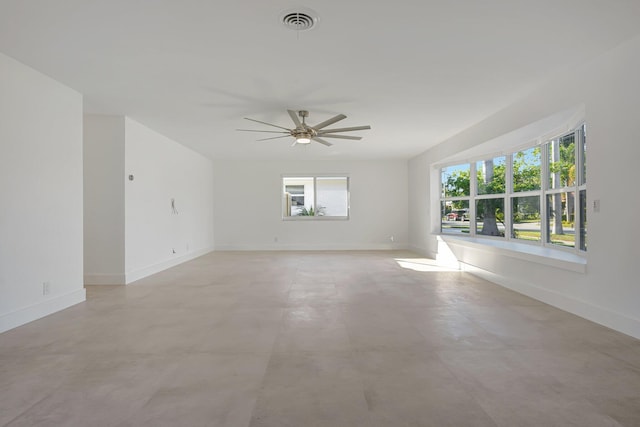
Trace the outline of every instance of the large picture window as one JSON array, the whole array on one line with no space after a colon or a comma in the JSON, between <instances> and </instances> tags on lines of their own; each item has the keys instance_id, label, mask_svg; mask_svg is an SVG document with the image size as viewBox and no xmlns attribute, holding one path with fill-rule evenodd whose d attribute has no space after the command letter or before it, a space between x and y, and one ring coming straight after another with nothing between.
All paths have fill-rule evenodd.
<instances>
[{"instance_id":1,"label":"large picture window","mask_svg":"<svg viewBox=\"0 0 640 427\"><path fill-rule=\"evenodd\" d=\"M587 251L586 127L582 125L572 131L558 137L504 155L481 158L473 162L450 165L440 169L441 187L441 233L465 236L484 236L498 239L544 245L568 250Z\"/></svg>"},{"instance_id":2,"label":"large picture window","mask_svg":"<svg viewBox=\"0 0 640 427\"><path fill-rule=\"evenodd\" d=\"M282 180L282 201L283 219L349 219L349 178L345 176L284 176Z\"/></svg>"}]
</instances>

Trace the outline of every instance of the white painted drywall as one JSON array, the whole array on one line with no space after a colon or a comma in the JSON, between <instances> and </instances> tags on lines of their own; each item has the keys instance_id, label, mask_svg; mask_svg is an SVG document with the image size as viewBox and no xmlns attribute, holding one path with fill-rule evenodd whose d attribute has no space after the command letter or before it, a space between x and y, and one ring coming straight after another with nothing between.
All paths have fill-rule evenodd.
<instances>
[{"instance_id":1,"label":"white painted drywall","mask_svg":"<svg viewBox=\"0 0 640 427\"><path fill-rule=\"evenodd\" d=\"M408 207L407 184L407 162L400 160L378 161L285 161L219 160L214 162L214 227L216 231L215 248L222 250L352 249L378 249L403 248L407 246L407 211ZM304 176L329 173L349 175L350 181L350 220L300 221L282 221L282 174Z\"/></svg>"},{"instance_id":2,"label":"white painted drywall","mask_svg":"<svg viewBox=\"0 0 640 427\"><path fill-rule=\"evenodd\" d=\"M80 94L0 53L0 219L0 332L31 321L85 300L83 284L83 258L82 121L82 98ZM49 282L49 295L43 295L44 282Z\"/></svg>"},{"instance_id":3,"label":"white painted drywall","mask_svg":"<svg viewBox=\"0 0 640 427\"><path fill-rule=\"evenodd\" d=\"M193 151L129 118L125 118L125 176L134 175L134 181L125 179L125 271L127 283L154 273L194 257L213 250L213 173L211 160ZM175 202L175 212L171 205L172 198Z\"/></svg>"},{"instance_id":4,"label":"white painted drywall","mask_svg":"<svg viewBox=\"0 0 640 427\"><path fill-rule=\"evenodd\" d=\"M428 171L430 165L455 157L458 153L475 147L561 111L580 105L584 107L587 125L588 201L590 208L593 200L600 200L600 212L588 211L588 248L586 273L568 271L524 260L501 256L499 252L489 247L480 251L471 247L458 251L459 260L481 269L499 283L615 329L640 338L640 287L636 270L639 257L640 228L634 213L640 211L636 186L640 153L638 122L640 115L640 38L636 38L602 56L558 75L524 99L410 161L410 198L414 199L427 193L433 196L428 204L416 204L410 215L411 247L429 255L438 253L433 214L438 189L432 190L437 176Z\"/></svg>"},{"instance_id":5,"label":"white painted drywall","mask_svg":"<svg viewBox=\"0 0 640 427\"><path fill-rule=\"evenodd\" d=\"M83 155L84 163L84 275L86 284L124 284L125 258L125 196L124 192L125 180L124 164L125 152L125 118L121 116L95 115L84 115L84 151Z\"/></svg>"}]
</instances>

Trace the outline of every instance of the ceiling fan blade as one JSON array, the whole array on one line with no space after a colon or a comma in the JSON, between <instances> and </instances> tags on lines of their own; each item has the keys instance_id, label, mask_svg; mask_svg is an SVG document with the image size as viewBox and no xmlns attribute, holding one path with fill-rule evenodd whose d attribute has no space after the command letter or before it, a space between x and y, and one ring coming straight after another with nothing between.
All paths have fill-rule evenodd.
<instances>
[{"instance_id":1,"label":"ceiling fan blade","mask_svg":"<svg viewBox=\"0 0 640 427\"><path fill-rule=\"evenodd\" d=\"M259 123L275 127L287 130L287 131L291 131L288 128L273 124L261 121L258 120L245 117L246 120L248 120Z\"/></svg>"},{"instance_id":2,"label":"ceiling fan blade","mask_svg":"<svg viewBox=\"0 0 640 427\"><path fill-rule=\"evenodd\" d=\"M292 119L297 129L302 127L302 124L298 117L297 113L295 111L291 110L287 110L288 113Z\"/></svg>"},{"instance_id":3,"label":"ceiling fan blade","mask_svg":"<svg viewBox=\"0 0 640 427\"><path fill-rule=\"evenodd\" d=\"M258 141L264 141L268 140L277 139L281 138L290 137L290 135L282 135L284 136L280 136L274 137L266 138L255 140Z\"/></svg>"},{"instance_id":4,"label":"ceiling fan blade","mask_svg":"<svg viewBox=\"0 0 640 427\"><path fill-rule=\"evenodd\" d=\"M340 114L323 122L315 126L312 126L312 128L318 130L337 122L346 118L345 114Z\"/></svg>"},{"instance_id":5,"label":"ceiling fan blade","mask_svg":"<svg viewBox=\"0 0 640 427\"><path fill-rule=\"evenodd\" d=\"M236 129L236 131L241 131L254 132L279 133L289 133L291 132L279 131L260 130L248 129Z\"/></svg>"},{"instance_id":6,"label":"ceiling fan blade","mask_svg":"<svg viewBox=\"0 0 640 427\"><path fill-rule=\"evenodd\" d=\"M362 138L363 137L351 136L344 135L328 134L322 134L323 139L324 138L328 137L333 138L345 139L352 140L361 140Z\"/></svg>"},{"instance_id":7,"label":"ceiling fan blade","mask_svg":"<svg viewBox=\"0 0 640 427\"><path fill-rule=\"evenodd\" d=\"M364 126L361 126L342 128L327 129L322 131L318 131L318 135L323 134L338 132L344 132L362 130L368 130L372 128L368 125Z\"/></svg>"},{"instance_id":8,"label":"ceiling fan blade","mask_svg":"<svg viewBox=\"0 0 640 427\"><path fill-rule=\"evenodd\" d=\"M333 144L323 140L323 139L316 137L312 137L311 139L326 146L332 146Z\"/></svg>"}]
</instances>

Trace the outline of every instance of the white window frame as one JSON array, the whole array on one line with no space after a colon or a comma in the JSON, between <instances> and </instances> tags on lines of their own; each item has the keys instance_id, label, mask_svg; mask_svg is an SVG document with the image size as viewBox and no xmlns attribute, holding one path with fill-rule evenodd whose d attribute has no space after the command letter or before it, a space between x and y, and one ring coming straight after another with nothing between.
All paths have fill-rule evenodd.
<instances>
[{"instance_id":1,"label":"white window frame","mask_svg":"<svg viewBox=\"0 0 640 427\"><path fill-rule=\"evenodd\" d=\"M584 142L586 127L584 121L568 130L551 137L545 136L543 143L534 142L500 153L489 153L484 155L445 164L436 165L437 170L439 195L438 202L438 235L463 239L497 241L527 245L531 245L575 254L581 257L586 257L586 250L582 248L583 244L580 227L582 222L582 212L580 208L580 192L585 190L588 199L587 186L583 168L584 162ZM567 247L552 243L549 241L549 225L547 196L552 194L573 192L575 196L573 202L575 243L573 247ZM551 189L549 183L549 144L554 140L571 134L575 132L575 155L576 175L574 185ZM540 201L541 235L539 241L530 241L512 237L512 197L538 196ZM540 190L513 192L513 154L532 148L540 146L541 151L540 156L541 181ZM506 169L505 174L505 193L497 194L486 194L478 195L477 186L477 162L501 156L505 156ZM504 236L488 236L477 233L477 225L476 204L477 200L500 198L504 200ZM449 201L468 201L469 207L469 232L457 234L453 233L443 233L442 228L442 205ZM442 171L448 167L468 164L470 172L470 196L444 197ZM585 234L587 241L589 234Z\"/></svg>"},{"instance_id":2,"label":"white window frame","mask_svg":"<svg viewBox=\"0 0 640 427\"><path fill-rule=\"evenodd\" d=\"M280 184L281 216L283 221L342 221L350 219L350 182L351 180L349 174L341 174L337 173L325 174L313 174L299 173L297 174L285 174L281 175ZM285 215L286 210L285 193L285 185L284 180L287 178L298 178L313 179L313 201L312 206L317 214L317 200L318 196L317 187L317 178L345 178L347 186L347 216L326 216L322 215L306 216L295 215L291 216Z\"/></svg>"}]
</instances>

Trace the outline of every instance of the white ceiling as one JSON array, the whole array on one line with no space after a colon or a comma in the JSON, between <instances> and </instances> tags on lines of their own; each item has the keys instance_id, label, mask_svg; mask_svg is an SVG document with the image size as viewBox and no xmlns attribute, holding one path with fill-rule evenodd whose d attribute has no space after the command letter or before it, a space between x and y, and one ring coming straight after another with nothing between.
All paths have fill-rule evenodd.
<instances>
[{"instance_id":1,"label":"white ceiling","mask_svg":"<svg viewBox=\"0 0 640 427\"><path fill-rule=\"evenodd\" d=\"M211 158L341 159L410 158L514 102L558 71L583 62L640 33L640 0L402 0L378 2L367 0L244 0L0 0L0 51L85 94L85 112L125 115ZM348 116L339 127L370 124L373 129L351 134L365 137L360 141L336 140L330 149L319 144L291 147L289 139L255 142L259 134L236 132L236 128L269 129L242 119L248 117L287 126L292 123L285 110L309 109L309 124L317 123L342 112ZM313 30L298 32L286 28L278 21L282 11L298 7L312 8L321 20Z\"/></svg>"}]
</instances>

